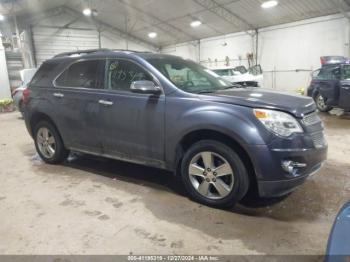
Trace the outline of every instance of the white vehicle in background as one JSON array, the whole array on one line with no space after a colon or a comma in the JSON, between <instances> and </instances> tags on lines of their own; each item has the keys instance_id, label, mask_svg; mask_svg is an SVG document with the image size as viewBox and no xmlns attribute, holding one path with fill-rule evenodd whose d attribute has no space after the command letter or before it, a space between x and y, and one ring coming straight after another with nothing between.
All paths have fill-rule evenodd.
<instances>
[{"instance_id":1,"label":"white vehicle in background","mask_svg":"<svg viewBox=\"0 0 350 262\"><path fill-rule=\"evenodd\" d=\"M259 65L251 67L247 70L245 66L240 66L233 68L227 68L229 67L221 68L216 68L210 69L213 71L217 74L234 84L238 84L246 87L250 86L255 87L263 87L263 85L264 79L262 70L260 65Z\"/></svg>"},{"instance_id":2,"label":"white vehicle in background","mask_svg":"<svg viewBox=\"0 0 350 262\"><path fill-rule=\"evenodd\" d=\"M12 92L12 96L14 103L17 108L21 113L23 116L23 92L27 87L29 83L33 77L37 70L36 68L31 68L33 69L25 69L21 71L20 72L22 82L21 86L17 88Z\"/></svg>"}]
</instances>

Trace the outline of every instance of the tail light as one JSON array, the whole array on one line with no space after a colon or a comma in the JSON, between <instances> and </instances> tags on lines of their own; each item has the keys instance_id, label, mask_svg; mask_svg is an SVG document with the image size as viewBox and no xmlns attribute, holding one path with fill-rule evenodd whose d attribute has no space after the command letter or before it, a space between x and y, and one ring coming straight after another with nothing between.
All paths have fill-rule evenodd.
<instances>
[{"instance_id":1,"label":"tail light","mask_svg":"<svg viewBox=\"0 0 350 262\"><path fill-rule=\"evenodd\" d=\"M22 93L23 97L23 104L26 104L28 102L29 98L29 93L30 95L29 89L27 86L23 91Z\"/></svg>"}]
</instances>

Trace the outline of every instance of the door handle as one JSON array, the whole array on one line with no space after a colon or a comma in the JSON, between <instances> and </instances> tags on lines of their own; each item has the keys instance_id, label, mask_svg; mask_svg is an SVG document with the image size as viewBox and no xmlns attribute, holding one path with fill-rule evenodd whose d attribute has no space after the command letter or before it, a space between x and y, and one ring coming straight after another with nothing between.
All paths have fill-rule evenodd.
<instances>
[{"instance_id":1,"label":"door handle","mask_svg":"<svg viewBox=\"0 0 350 262\"><path fill-rule=\"evenodd\" d=\"M60 93L54 93L53 96L59 98L63 98L64 96L64 94Z\"/></svg>"},{"instance_id":2,"label":"door handle","mask_svg":"<svg viewBox=\"0 0 350 262\"><path fill-rule=\"evenodd\" d=\"M112 106L114 103L110 101L103 100L99 100L99 104L107 106Z\"/></svg>"},{"instance_id":3,"label":"door handle","mask_svg":"<svg viewBox=\"0 0 350 262\"><path fill-rule=\"evenodd\" d=\"M350 89L350 85L346 85L342 86L343 89L348 90Z\"/></svg>"}]
</instances>

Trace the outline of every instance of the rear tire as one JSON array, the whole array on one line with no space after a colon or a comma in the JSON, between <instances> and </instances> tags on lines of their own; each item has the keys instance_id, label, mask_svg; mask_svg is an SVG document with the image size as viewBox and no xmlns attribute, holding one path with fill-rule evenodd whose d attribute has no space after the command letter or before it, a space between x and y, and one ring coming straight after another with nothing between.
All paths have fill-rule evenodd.
<instances>
[{"instance_id":1,"label":"rear tire","mask_svg":"<svg viewBox=\"0 0 350 262\"><path fill-rule=\"evenodd\" d=\"M185 154L181 164L181 177L187 191L191 198L200 203L217 208L225 208L233 206L243 198L247 192L249 187L249 178L248 173L242 161L236 152L231 148L222 143L211 140L204 140L193 144Z\"/></svg>"},{"instance_id":2,"label":"rear tire","mask_svg":"<svg viewBox=\"0 0 350 262\"><path fill-rule=\"evenodd\" d=\"M43 160L45 162L49 164L59 164L63 162L68 158L69 152L64 146L62 139L54 125L47 121L41 121L35 126L34 133L34 138L36 149L38 153Z\"/></svg>"},{"instance_id":3,"label":"rear tire","mask_svg":"<svg viewBox=\"0 0 350 262\"><path fill-rule=\"evenodd\" d=\"M317 107L319 111L324 112L328 112L332 110L334 108L326 104L326 101L324 97L320 94L317 95L316 95L314 99Z\"/></svg>"}]
</instances>

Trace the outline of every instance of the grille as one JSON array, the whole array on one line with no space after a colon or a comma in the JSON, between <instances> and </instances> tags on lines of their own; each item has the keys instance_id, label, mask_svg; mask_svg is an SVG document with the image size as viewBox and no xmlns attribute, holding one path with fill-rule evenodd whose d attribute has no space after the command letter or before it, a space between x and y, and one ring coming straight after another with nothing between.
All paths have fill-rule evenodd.
<instances>
[{"instance_id":1,"label":"grille","mask_svg":"<svg viewBox=\"0 0 350 262\"><path fill-rule=\"evenodd\" d=\"M306 115L303 119L304 124L307 126L313 125L317 123L321 122L321 120L319 116L315 111L314 113L312 113L308 115Z\"/></svg>"},{"instance_id":2,"label":"grille","mask_svg":"<svg viewBox=\"0 0 350 262\"><path fill-rule=\"evenodd\" d=\"M318 133L316 133L311 135L312 137L313 142L315 147L318 148L323 148L327 144L324 133L322 132Z\"/></svg>"}]
</instances>

